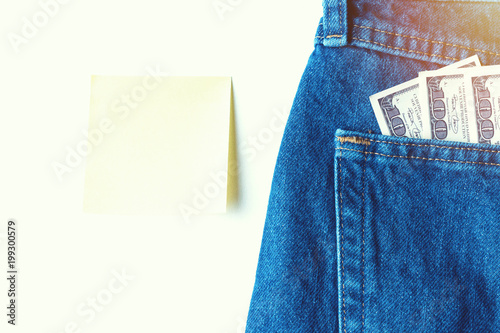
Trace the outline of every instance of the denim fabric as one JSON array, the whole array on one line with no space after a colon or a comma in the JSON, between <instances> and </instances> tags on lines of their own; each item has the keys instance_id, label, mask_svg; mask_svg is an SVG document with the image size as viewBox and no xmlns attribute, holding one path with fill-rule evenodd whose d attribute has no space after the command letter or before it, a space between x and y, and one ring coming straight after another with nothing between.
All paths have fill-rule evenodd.
<instances>
[{"instance_id":1,"label":"denim fabric","mask_svg":"<svg viewBox=\"0 0 500 333\"><path fill-rule=\"evenodd\" d=\"M434 69L478 53L483 65L500 64L500 54L494 52L500 42L500 4L483 1L342 1L324 0L324 12L315 37L315 47L303 75L288 121L275 170L246 332L500 332L500 146L388 137L381 134L369 102L369 95L416 77L419 71Z\"/></svg>"}]
</instances>

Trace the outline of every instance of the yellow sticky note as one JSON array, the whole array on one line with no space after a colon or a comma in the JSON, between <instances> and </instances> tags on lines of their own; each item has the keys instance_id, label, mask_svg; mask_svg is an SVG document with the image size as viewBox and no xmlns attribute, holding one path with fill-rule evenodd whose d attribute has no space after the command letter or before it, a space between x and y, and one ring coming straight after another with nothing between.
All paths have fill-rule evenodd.
<instances>
[{"instance_id":1,"label":"yellow sticky note","mask_svg":"<svg viewBox=\"0 0 500 333\"><path fill-rule=\"evenodd\" d=\"M89 150L85 167L84 211L89 213L162 215L163 214L218 213L226 211L228 161L231 97L231 77L158 77L150 76L140 77L92 76L88 141Z\"/></svg>"}]
</instances>

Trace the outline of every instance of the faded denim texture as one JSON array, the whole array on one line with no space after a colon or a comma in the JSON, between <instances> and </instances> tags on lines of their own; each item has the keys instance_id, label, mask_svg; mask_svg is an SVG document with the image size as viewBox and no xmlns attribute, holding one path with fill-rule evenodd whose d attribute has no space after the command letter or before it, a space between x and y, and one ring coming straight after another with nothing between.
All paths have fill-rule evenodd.
<instances>
[{"instance_id":1,"label":"faded denim texture","mask_svg":"<svg viewBox=\"0 0 500 333\"><path fill-rule=\"evenodd\" d=\"M500 4L490 1L331 1L324 1L324 12L315 37L315 47L303 75L288 121L275 170L246 332L500 332L500 146L390 137L381 135L369 101L370 95L418 76L419 71L435 69L478 53L483 65L500 64Z\"/></svg>"}]
</instances>

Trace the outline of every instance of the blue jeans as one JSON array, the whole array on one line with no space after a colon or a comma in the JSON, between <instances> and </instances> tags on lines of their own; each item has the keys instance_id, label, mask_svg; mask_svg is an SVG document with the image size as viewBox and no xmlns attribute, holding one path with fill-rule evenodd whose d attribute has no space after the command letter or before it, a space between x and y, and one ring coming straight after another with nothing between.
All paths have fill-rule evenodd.
<instances>
[{"instance_id":1,"label":"blue jeans","mask_svg":"<svg viewBox=\"0 0 500 333\"><path fill-rule=\"evenodd\" d=\"M500 64L500 54L494 51L500 41L500 5L494 2L373 0L334 1L324 0L324 11L315 39L315 47L305 70L288 121L275 170L246 332L500 332L500 146L392 137L381 135L369 101L370 95L418 76L419 71L435 69L475 54L479 55L483 65Z\"/></svg>"}]
</instances>

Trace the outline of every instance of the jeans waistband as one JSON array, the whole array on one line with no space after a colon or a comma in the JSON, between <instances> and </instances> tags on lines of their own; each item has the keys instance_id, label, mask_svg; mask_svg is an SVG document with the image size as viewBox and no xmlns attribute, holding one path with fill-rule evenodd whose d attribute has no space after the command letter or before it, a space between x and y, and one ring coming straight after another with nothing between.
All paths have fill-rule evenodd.
<instances>
[{"instance_id":1,"label":"jeans waistband","mask_svg":"<svg viewBox=\"0 0 500 333\"><path fill-rule=\"evenodd\" d=\"M316 34L315 43L330 47L339 47L349 45L357 46L415 59L443 64L448 64L475 54L479 56L483 64L488 65L500 63L500 19L500 1L488 1L434 0L430 1L418 0L411 1L403 0L323 0L323 14Z\"/></svg>"}]
</instances>

